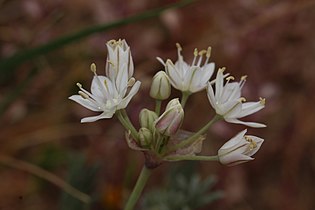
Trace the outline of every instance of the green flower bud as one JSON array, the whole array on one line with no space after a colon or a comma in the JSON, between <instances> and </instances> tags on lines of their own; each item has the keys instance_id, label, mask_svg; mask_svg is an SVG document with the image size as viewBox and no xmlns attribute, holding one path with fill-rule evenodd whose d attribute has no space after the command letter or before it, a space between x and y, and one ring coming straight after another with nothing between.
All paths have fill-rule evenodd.
<instances>
[{"instance_id":1,"label":"green flower bud","mask_svg":"<svg viewBox=\"0 0 315 210\"><path fill-rule=\"evenodd\" d=\"M164 100L168 98L170 96L171 92L171 87L170 82L168 77L164 71L159 71L154 75L153 80L151 85L150 94L151 97L158 100Z\"/></svg>"},{"instance_id":2,"label":"green flower bud","mask_svg":"<svg viewBox=\"0 0 315 210\"><path fill-rule=\"evenodd\" d=\"M153 136L150 130L146 128L140 128L139 131L139 135L140 145L143 146L147 146L151 144Z\"/></svg>"},{"instance_id":3,"label":"green flower bud","mask_svg":"<svg viewBox=\"0 0 315 210\"><path fill-rule=\"evenodd\" d=\"M158 118L156 122L155 127L160 133L166 136L170 136L175 134L179 129L180 128L184 118L184 111L179 101L180 100L176 98L176 99L171 100L168 104L164 113Z\"/></svg>"},{"instance_id":4,"label":"green flower bud","mask_svg":"<svg viewBox=\"0 0 315 210\"><path fill-rule=\"evenodd\" d=\"M142 109L139 116L140 125L142 128L146 128L150 130L152 130L154 127L154 123L155 121L158 117L156 113L147 109Z\"/></svg>"}]
</instances>

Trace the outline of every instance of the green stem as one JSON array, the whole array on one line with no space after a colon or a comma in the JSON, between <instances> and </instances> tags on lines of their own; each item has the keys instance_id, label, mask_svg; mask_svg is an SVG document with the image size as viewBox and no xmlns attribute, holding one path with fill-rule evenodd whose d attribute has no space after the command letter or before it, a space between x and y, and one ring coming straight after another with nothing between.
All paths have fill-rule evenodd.
<instances>
[{"instance_id":1,"label":"green stem","mask_svg":"<svg viewBox=\"0 0 315 210\"><path fill-rule=\"evenodd\" d=\"M155 107L155 111L158 116L160 115L161 106L162 102L161 100L156 100Z\"/></svg>"},{"instance_id":2,"label":"green stem","mask_svg":"<svg viewBox=\"0 0 315 210\"><path fill-rule=\"evenodd\" d=\"M169 153L175 151L180 148L182 148L186 146L191 144L203 134L208 130L211 125L218 121L223 117L219 115L215 115L210 121L197 132L193 134L193 135L179 143L180 144L176 144L173 148L171 148L166 152Z\"/></svg>"},{"instance_id":3,"label":"green stem","mask_svg":"<svg viewBox=\"0 0 315 210\"><path fill-rule=\"evenodd\" d=\"M187 101L191 93L189 92L182 92L181 104L183 108L184 108Z\"/></svg>"},{"instance_id":4,"label":"green stem","mask_svg":"<svg viewBox=\"0 0 315 210\"><path fill-rule=\"evenodd\" d=\"M176 156L174 157L169 157L166 159L170 161L174 161L191 160L208 161L219 161L218 156Z\"/></svg>"},{"instance_id":5,"label":"green stem","mask_svg":"<svg viewBox=\"0 0 315 210\"><path fill-rule=\"evenodd\" d=\"M116 115L119 120L123 126L124 126L126 130L130 131L133 138L137 141L138 141L138 133L137 131L129 119L128 115L126 114L125 110L117 110L116 113Z\"/></svg>"},{"instance_id":6,"label":"green stem","mask_svg":"<svg viewBox=\"0 0 315 210\"><path fill-rule=\"evenodd\" d=\"M137 181L135 186L125 206L124 210L133 210L135 205L137 202L146 183L152 171L145 166L143 166L143 167Z\"/></svg>"}]
</instances>

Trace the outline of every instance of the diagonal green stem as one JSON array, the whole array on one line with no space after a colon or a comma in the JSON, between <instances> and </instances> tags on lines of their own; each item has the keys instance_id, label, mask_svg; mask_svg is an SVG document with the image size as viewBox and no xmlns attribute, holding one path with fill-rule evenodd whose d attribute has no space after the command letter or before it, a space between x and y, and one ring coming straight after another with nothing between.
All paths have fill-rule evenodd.
<instances>
[{"instance_id":1,"label":"diagonal green stem","mask_svg":"<svg viewBox=\"0 0 315 210\"><path fill-rule=\"evenodd\" d=\"M129 119L129 118L125 112L125 110L117 110L116 113L117 118L118 118L121 123L125 128L126 130L131 132L132 137L137 141L138 141L138 133L137 131Z\"/></svg>"},{"instance_id":2,"label":"diagonal green stem","mask_svg":"<svg viewBox=\"0 0 315 210\"><path fill-rule=\"evenodd\" d=\"M135 186L125 206L124 210L133 210L142 192L145 185L151 173L151 169L149 169L145 166L143 166L142 170L139 176Z\"/></svg>"},{"instance_id":3,"label":"diagonal green stem","mask_svg":"<svg viewBox=\"0 0 315 210\"><path fill-rule=\"evenodd\" d=\"M218 121L223 117L219 115L215 115L210 121L197 132L193 134L193 135L186 139L181 142L168 150L167 153L170 153L177 150L177 149L182 148L186 146L191 144L201 136L199 135L203 135L209 129L211 125Z\"/></svg>"}]
</instances>

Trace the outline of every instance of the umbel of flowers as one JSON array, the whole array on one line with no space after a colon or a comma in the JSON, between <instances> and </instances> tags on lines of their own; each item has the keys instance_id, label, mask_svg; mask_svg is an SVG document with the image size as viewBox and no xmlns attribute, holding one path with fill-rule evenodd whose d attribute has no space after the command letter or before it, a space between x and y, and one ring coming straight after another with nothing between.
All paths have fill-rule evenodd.
<instances>
[{"instance_id":1,"label":"umbel of flowers","mask_svg":"<svg viewBox=\"0 0 315 210\"><path fill-rule=\"evenodd\" d=\"M81 123L92 122L102 119L111 118L115 115L126 129L126 139L128 146L132 149L143 152L145 159L145 163L135 187L128 200L125 207L126 210L133 209L152 170L165 161L197 160L208 161L218 161L222 164L232 166L255 159L251 157L258 151L264 140L252 135L246 135L247 129L242 131L227 141L218 150L217 154L212 156L206 155L199 155L208 130L216 121L223 120L229 123L241 124L245 126L257 128L265 127L264 124L253 122L245 122L239 119L261 110L265 105L265 99L261 98L254 102L249 102L241 95L241 91L246 81L247 76L243 76L238 82L234 81L234 77L225 72L225 68L219 68L214 79L211 80L215 70L215 64L210 62L211 48L199 51L195 49L193 53L194 57L190 64L185 62L181 53L182 47L177 43L178 58L176 63L168 59L164 62L161 58L157 58L163 65L166 71L159 71L153 78L149 95L156 101L155 109L144 108L139 114L139 122L140 126L137 130L131 122L125 109L133 97L139 90L141 83L133 77L134 67L130 49L125 40L112 40L106 43L108 53L105 70L105 76L98 75L96 71L96 64L91 64L91 70L94 74L89 93L81 84L77 83L79 88L78 95L74 95L68 98L91 110L100 114L95 116L82 118ZM184 107L190 95L200 91L207 91L209 102L209 110L212 106L216 114L201 128L196 132L187 131L181 126L184 119ZM166 108L161 113L161 103L169 98L172 87L182 92L182 97L170 99L166 104Z\"/></svg>"}]
</instances>

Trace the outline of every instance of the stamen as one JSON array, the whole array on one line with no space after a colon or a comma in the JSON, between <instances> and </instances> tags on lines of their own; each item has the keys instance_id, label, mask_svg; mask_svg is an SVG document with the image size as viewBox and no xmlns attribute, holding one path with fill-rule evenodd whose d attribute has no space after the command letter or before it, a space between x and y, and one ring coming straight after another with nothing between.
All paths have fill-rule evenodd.
<instances>
[{"instance_id":1,"label":"stamen","mask_svg":"<svg viewBox=\"0 0 315 210\"><path fill-rule=\"evenodd\" d=\"M211 54L211 47L208 47L206 54L206 59L204 65L208 64Z\"/></svg>"},{"instance_id":2,"label":"stamen","mask_svg":"<svg viewBox=\"0 0 315 210\"><path fill-rule=\"evenodd\" d=\"M90 70L95 74L96 74L96 64L94 63L93 62L90 66Z\"/></svg>"},{"instance_id":3,"label":"stamen","mask_svg":"<svg viewBox=\"0 0 315 210\"><path fill-rule=\"evenodd\" d=\"M261 104L264 105L265 105L266 101L266 99L261 97L259 99Z\"/></svg>"},{"instance_id":4,"label":"stamen","mask_svg":"<svg viewBox=\"0 0 315 210\"><path fill-rule=\"evenodd\" d=\"M134 77L131 77L128 82L127 86L130 87L134 85L136 80L135 79Z\"/></svg>"},{"instance_id":5,"label":"stamen","mask_svg":"<svg viewBox=\"0 0 315 210\"><path fill-rule=\"evenodd\" d=\"M203 55L206 54L206 50L202 50L197 54L199 55L199 59L197 65L198 66L200 66L201 63L203 58Z\"/></svg>"},{"instance_id":6,"label":"stamen","mask_svg":"<svg viewBox=\"0 0 315 210\"><path fill-rule=\"evenodd\" d=\"M89 96L85 93L81 91L78 91L79 95L84 99L89 99Z\"/></svg>"},{"instance_id":7,"label":"stamen","mask_svg":"<svg viewBox=\"0 0 315 210\"><path fill-rule=\"evenodd\" d=\"M111 60L107 60L107 63L113 66L114 68L115 66L115 65Z\"/></svg>"},{"instance_id":8,"label":"stamen","mask_svg":"<svg viewBox=\"0 0 315 210\"><path fill-rule=\"evenodd\" d=\"M249 142L250 144L248 146L250 151L256 148L257 148L257 144L253 139L248 136L244 136L245 140Z\"/></svg>"},{"instance_id":9,"label":"stamen","mask_svg":"<svg viewBox=\"0 0 315 210\"><path fill-rule=\"evenodd\" d=\"M245 97L241 97L240 99L239 97L239 102L241 103L246 102L246 98Z\"/></svg>"},{"instance_id":10,"label":"stamen","mask_svg":"<svg viewBox=\"0 0 315 210\"><path fill-rule=\"evenodd\" d=\"M82 84L78 83L75 84L81 89L82 88Z\"/></svg>"},{"instance_id":11,"label":"stamen","mask_svg":"<svg viewBox=\"0 0 315 210\"><path fill-rule=\"evenodd\" d=\"M178 51L182 51L182 48L180 44L178 43L176 43L176 48L177 46Z\"/></svg>"},{"instance_id":12,"label":"stamen","mask_svg":"<svg viewBox=\"0 0 315 210\"><path fill-rule=\"evenodd\" d=\"M179 43L176 43L177 50L178 54L178 59L182 59L182 55L181 54L182 48Z\"/></svg>"},{"instance_id":13,"label":"stamen","mask_svg":"<svg viewBox=\"0 0 315 210\"><path fill-rule=\"evenodd\" d=\"M206 53L206 57L209 58L210 58L211 54L211 52L212 48L210 47L209 46Z\"/></svg>"},{"instance_id":14,"label":"stamen","mask_svg":"<svg viewBox=\"0 0 315 210\"><path fill-rule=\"evenodd\" d=\"M196 59L198 55L198 50L196 47L194 50L194 58L192 62L192 66L194 66L195 65Z\"/></svg>"},{"instance_id":15,"label":"stamen","mask_svg":"<svg viewBox=\"0 0 315 210\"><path fill-rule=\"evenodd\" d=\"M156 57L156 58L161 64L165 66L166 65L164 61L159 57Z\"/></svg>"},{"instance_id":16,"label":"stamen","mask_svg":"<svg viewBox=\"0 0 315 210\"><path fill-rule=\"evenodd\" d=\"M248 76L247 75L243 75L241 78L241 80L247 81L246 80Z\"/></svg>"},{"instance_id":17,"label":"stamen","mask_svg":"<svg viewBox=\"0 0 315 210\"><path fill-rule=\"evenodd\" d=\"M230 80L234 80L236 79L232 76L229 76L225 79L229 82Z\"/></svg>"}]
</instances>

